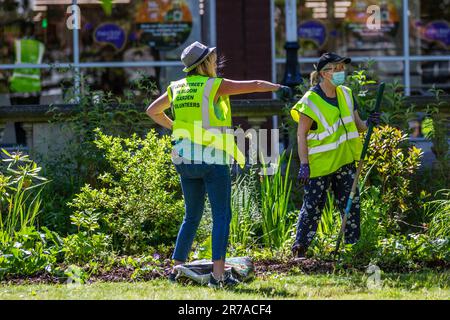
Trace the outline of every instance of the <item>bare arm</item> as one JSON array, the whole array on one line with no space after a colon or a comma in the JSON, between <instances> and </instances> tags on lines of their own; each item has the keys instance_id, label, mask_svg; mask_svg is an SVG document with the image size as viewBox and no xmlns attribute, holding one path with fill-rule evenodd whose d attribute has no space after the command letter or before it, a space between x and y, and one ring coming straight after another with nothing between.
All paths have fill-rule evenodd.
<instances>
[{"instance_id":1,"label":"bare arm","mask_svg":"<svg viewBox=\"0 0 450 320\"><path fill-rule=\"evenodd\" d=\"M359 115L357 109L356 111L355 109L354 114L355 123L359 132L363 132L367 130L368 128L366 122L366 121L361 120L360 116Z\"/></svg>"},{"instance_id":2,"label":"bare arm","mask_svg":"<svg viewBox=\"0 0 450 320\"><path fill-rule=\"evenodd\" d=\"M152 118L155 122L164 127L169 129L173 129L172 128L173 121L164 113L164 110L168 109L170 106L170 102L168 97L167 92L166 92L157 99L147 108L146 112L148 116Z\"/></svg>"},{"instance_id":3,"label":"bare arm","mask_svg":"<svg viewBox=\"0 0 450 320\"><path fill-rule=\"evenodd\" d=\"M261 80L241 81L236 81L227 79L223 79L215 98L226 95L234 95L251 93L264 92L270 92L278 90L281 86L281 85Z\"/></svg>"},{"instance_id":4,"label":"bare arm","mask_svg":"<svg viewBox=\"0 0 450 320\"><path fill-rule=\"evenodd\" d=\"M305 115L302 114L299 120L297 132L298 150L299 157L302 164L309 164L308 155L307 136L310 129L313 123L313 120L309 117Z\"/></svg>"}]
</instances>

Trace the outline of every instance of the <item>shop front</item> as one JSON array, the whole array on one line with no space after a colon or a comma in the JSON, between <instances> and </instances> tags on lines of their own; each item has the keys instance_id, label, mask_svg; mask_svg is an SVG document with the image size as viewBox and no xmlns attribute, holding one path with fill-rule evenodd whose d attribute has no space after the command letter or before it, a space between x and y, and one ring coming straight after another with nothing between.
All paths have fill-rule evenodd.
<instances>
[{"instance_id":1,"label":"shop front","mask_svg":"<svg viewBox=\"0 0 450 320\"><path fill-rule=\"evenodd\" d=\"M44 50L41 60L27 61L30 67L39 68L40 91L32 94L39 97L39 104L64 103L65 89L74 85L78 81L83 81L94 90L101 90L123 96L125 88L129 88L134 81L143 76L156 86L156 94L167 86L169 81L183 76L179 59L181 51L189 42L200 40L214 45L215 39L214 28L210 13L214 3L201 0L115 0L109 7L107 1L81 0L35 0L31 1L13 0L0 0L0 105L9 105L12 96L30 93L24 92L15 92L11 86L11 78L15 70L20 69L20 62L25 63L17 55L16 42L22 39L33 39L43 45ZM73 76L78 70L83 77Z\"/></svg>"},{"instance_id":2,"label":"shop front","mask_svg":"<svg viewBox=\"0 0 450 320\"><path fill-rule=\"evenodd\" d=\"M410 95L426 95L433 84L450 94L450 0L435 1L423 0L348 0L344 1L318 0L297 0L297 32L299 44L299 59L301 76L306 77L313 69L313 64L323 52L332 51L352 58L355 66L370 60L374 62L372 67L381 80L391 82L396 79L405 86L405 94ZM285 0L274 0L272 23L274 27L275 79L282 80L285 66L285 52L284 45L286 41ZM378 14L379 21L377 26L377 17L372 14Z\"/></svg>"}]
</instances>

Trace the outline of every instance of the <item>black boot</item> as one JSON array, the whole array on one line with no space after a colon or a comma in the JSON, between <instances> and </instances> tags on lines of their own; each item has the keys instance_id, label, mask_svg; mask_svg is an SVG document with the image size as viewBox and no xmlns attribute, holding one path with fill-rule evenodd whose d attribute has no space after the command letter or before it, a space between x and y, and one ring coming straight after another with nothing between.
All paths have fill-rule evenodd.
<instances>
[{"instance_id":1,"label":"black boot","mask_svg":"<svg viewBox=\"0 0 450 320\"><path fill-rule=\"evenodd\" d=\"M297 243L294 243L291 250L294 258L299 259L305 259L306 252L306 248L302 245Z\"/></svg>"}]
</instances>

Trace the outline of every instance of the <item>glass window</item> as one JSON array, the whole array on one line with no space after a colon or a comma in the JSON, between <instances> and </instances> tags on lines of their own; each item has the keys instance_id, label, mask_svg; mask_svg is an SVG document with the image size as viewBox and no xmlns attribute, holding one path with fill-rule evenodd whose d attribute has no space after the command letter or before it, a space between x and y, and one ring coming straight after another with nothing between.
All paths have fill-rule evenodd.
<instances>
[{"instance_id":1,"label":"glass window","mask_svg":"<svg viewBox=\"0 0 450 320\"><path fill-rule=\"evenodd\" d=\"M179 60L183 45L201 38L201 25L198 0L137 0L130 3L120 3L114 4L111 14L107 15L99 4L80 4L81 14L81 28L80 32L81 62L103 62L144 61L158 61Z\"/></svg>"},{"instance_id":2,"label":"glass window","mask_svg":"<svg viewBox=\"0 0 450 320\"><path fill-rule=\"evenodd\" d=\"M0 0L0 64L31 63L35 64L46 63L68 62L72 61L72 31L67 28L65 23L66 5L40 5L38 1L28 1ZM39 103L41 97L51 94L61 94L60 83L65 79L69 79L70 74L54 69L35 69L29 68L23 69L18 68L14 69L0 69L0 92L3 96L2 101L9 102L13 104L32 104Z\"/></svg>"},{"instance_id":3,"label":"glass window","mask_svg":"<svg viewBox=\"0 0 450 320\"><path fill-rule=\"evenodd\" d=\"M391 82L395 79L401 83L403 78L404 67L404 63L400 61L396 62L391 62L379 61L373 63L370 71L372 71L378 76L378 80L387 82ZM302 78L306 78L309 85L309 78L310 74L314 69L313 65L315 62L313 63L300 63L300 71ZM284 68L285 64L279 63L277 66L277 81L281 83L284 73ZM348 68L347 74L351 74L360 64L364 66L367 63L355 61L351 63L352 66Z\"/></svg>"},{"instance_id":4,"label":"glass window","mask_svg":"<svg viewBox=\"0 0 450 320\"><path fill-rule=\"evenodd\" d=\"M450 55L450 0L431 1L417 0L409 0L410 22L410 51L411 55Z\"/></svg>"},{"instance_id":5,"label":"glass window","mask_svg":"<svg viewBox=\"0 0 450 320\"><path fill-rule=\"evenodd\" d=\"M298 32L300 47L299 53L301 57L316 57L327 51L333 51L343 55L356 56L380 56L387 55L392 56L401 55L403 51L402 29L402 11L401 0L384 0L378 1L362 0L331 1L327 0L297 0L298 10L297 14ZM276 32L276 56L282 59L285 55L284 45L285 39L285 27L284 0L276 0L275 18ZM381 21L380 30L371 30L367 25L368 16L367 9L372 4L379 4Z\"/></svg>"},{"instance_id":6,"label":"glass window","mask_svg":"<svg viewBox=\"0 0 450 320\"><path fill-rule=\"evenodd\" d=\"M416 94L425 95L431 95L428 91L434 85L438 88L450 93L450 63L448 59L447 60L437 61L417 61L411 62L411 82L412 92Z\"/></svg>"},{"instance_id":7,"label":"glass window","mask_svg":"<svg viewBox=\"0 0 450 320\"><path fill-rule=\"evenodd\" d=\"M187 76L180 67L170 67L166 66L154 68L152 67L114 68L83 68L81 71L86 84L94 91L102 91L105 93L111 92L116 96L125 96L128 90L133 91L133 99L137 102L142 102L141 97L150 95L155 98L165 92L170 82ZM142 92L144 88L139 89L136 82L138 80L142 81L142 85L152 92Z\"/></svg>"}]
</instances>

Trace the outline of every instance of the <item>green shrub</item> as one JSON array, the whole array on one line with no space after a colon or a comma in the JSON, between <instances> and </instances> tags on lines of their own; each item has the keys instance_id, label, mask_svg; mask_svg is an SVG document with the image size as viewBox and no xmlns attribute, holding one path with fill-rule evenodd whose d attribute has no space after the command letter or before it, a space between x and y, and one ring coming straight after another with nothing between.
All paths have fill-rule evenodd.
<instances>
[{"instance_id":1,"label":"green shrub","mask_svg":"<svg viewBox=\"0 0 450 320\"><path fill-rule=\"evenodd\" d=\"M404 267L411 268L417 268L429 262L440 261L445 261L450 262L450 241L447 239L434 240L425 234L411 234L407 235L391 236L386 238L380 239L377 245L377 253L371 261L383 268L400 268Z\"/></svg>"},{"instance_id":2,"label":"green shrub","mask_svg":"<svg viewBox=\"0 0 450 320\"><path fill-rule=\"evenodd\" d=\"M124 253L135 253L140 252L150 245L172 242L176 236L184 211L178 177L171 160L169 152L171 145L169 137L158 138L154 130L150 131L145 139L138 138L135 133L129 138L114 137L103 134L100 130L96 130L97 136L94 144L103 152L110 169L100 174L97 179L101 182L98 189L86 184L69 205L76 210L72 216L72 221L90 221L94 228L98 224L99 231L111 235L114 250Z\"/></svg>"},{"instance_id":3,"label":"green shrub","mask_svg":"<svg viewBox=\"0 0 450 320\"><path fill-rule=\"evenodd\" d=\"M15 232L10 241L0 243L0 280L6 275L32 275L37 272L45 270L50 272L54 264L62 261L62 247L63 241L56 233L51 231L44 227L42 229L43 233L38 231L33 227L22 228L21 232Z\"/></svg>"},{"instance_id":4,"label":"green shrub","mask_svg":"<svg viewBox=\"0 0 450 320\"><path fill-rule=\"evenodd\" d=\"M42 194L44 213L42 219L42 224L65 235L74 232L69 219L72 209L67 205L86 183L95 188L102 182L98 180L99 174L110 169L101 149L97 148L94 142L96 136L95 129L100 128L102 132L109 135L127 138L136 133L139 137L144 138L149 130L154 127L154 122L144 113L144 107L152 101L157 91L156 85L144 76L138 79L128 88L124 90L124 99L111 93L93 89L82 75L81 80L82 93L79 99L79 103L73 105L73 110L68 114L61 113L58 106L54 106L51 110L53 117L50 122L56 129L60 129L58 137L49 136L45 138L49 147L44 154L36 154L36 159L44 168L45 176L54 181ZM65 98L66 103L74 103L74 96L69 94ZM59 135L63 135L66 142L62 149L59 141Z\"/></svg>"},{"instance_id":5,"label":"green shrub","mask_svg":"<svg viewBox=\"0 0 450 320\"><path fill-rule=\"evenodd\" d=\"M90 234L85 231L70 235L64 238L64 245L63 250L65 263L85 264L92 261L105 262L111 257L111 237L104 234Z\"/></svg>"},{"instance_id":6,"label":"green shrub","mask_svg":"<svg viewBox=\"0 0 450 320\"><path fill-rule=\"evenodd\" d=\"M380 197L378 200L383 207L383 217L386 227L391 230L399 228L399 223L402 223L412 203L410 186L412 177L420 166L421 150L413 146L406 145L407 136L398 129L388 126L382 126L375 128L369 146L365 165L362 173L363 177L370 170L368 177L368 181L369 185L375 185L380 187Z\"/></svg>"}]
</instances>

